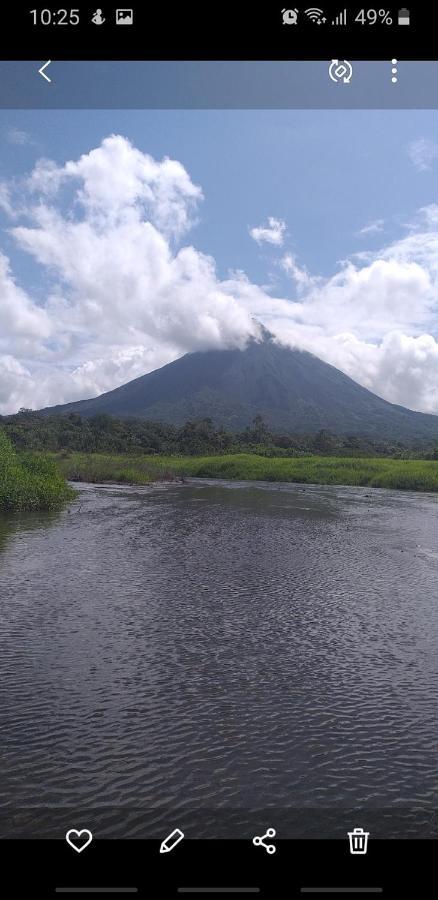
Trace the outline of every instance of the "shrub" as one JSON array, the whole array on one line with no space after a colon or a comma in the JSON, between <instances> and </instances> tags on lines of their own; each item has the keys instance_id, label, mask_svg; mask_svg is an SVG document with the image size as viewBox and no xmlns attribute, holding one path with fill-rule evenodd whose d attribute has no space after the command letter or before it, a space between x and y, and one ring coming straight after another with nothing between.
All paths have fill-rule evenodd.
<instances>
[{"instance_id":1,"label":"shrub","mask_svg":"<svg viewBox=\"0 0 438 900\"><path fill-rule=\"evenodd\" d=\"M73 490L66 483L55 462L44 454L17 453L4 432L0 429L0 510L25 510L52 509L59 506L74 495Z\"/></svg>"}]
</instances>

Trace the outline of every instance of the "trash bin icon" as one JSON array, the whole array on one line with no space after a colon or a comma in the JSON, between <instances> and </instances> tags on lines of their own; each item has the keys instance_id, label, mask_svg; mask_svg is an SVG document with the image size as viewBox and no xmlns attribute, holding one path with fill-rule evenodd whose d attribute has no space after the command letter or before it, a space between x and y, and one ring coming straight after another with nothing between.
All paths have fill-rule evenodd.
<instances>
[{"instance_id":1,"label":"trash bin icon","mask_svg":"<svg viewBox=\"0 0 438 900\"><path fill-rule=\"evenodd\" d=\"M350 853L354 855L363 855L367 853L368 840L369 836L369 832L365 832L362 828L355 828L352 832L348 832L349 841L350 843Z\"/></svg>"}]
</instances>

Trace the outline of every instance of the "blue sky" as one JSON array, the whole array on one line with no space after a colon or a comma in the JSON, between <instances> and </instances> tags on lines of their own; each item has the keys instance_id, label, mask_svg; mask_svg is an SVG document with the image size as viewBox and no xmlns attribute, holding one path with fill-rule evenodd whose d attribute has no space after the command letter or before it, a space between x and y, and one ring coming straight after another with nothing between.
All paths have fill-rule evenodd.
<instances>
[{"instance_id":1,"label":"blue sky","mask_svg":"<svg viewBox=\"0 0 438 900\"><path fill-rule=\"evenodd\" d=\"M0 177L5 178L27 173L39 156L47 156L61 164L88 151L112 132L127 136L136 146L158 159L168 155L182 162L194 182L201 185L205 196L199 227L191 233L199 248L215 257L222 276L231 268L242 268L257 280L266 278L266 266L248 235L248 228L273 215L286 220L294 247L302 262L317 274L331 274L337 261L364 247L356 233L370 221L386 218L390 237L400 234L400 224L436 197L437 167L420 172L414 169L407 150L413 142L425 136L438 144L438 114L428 111L367 111L363 110L293 111L154 111L37 111L3 112L1 117L3 136ZM35 143L18 146L4 137L14 128L27 132Z\"/></svg>"},{"instance_id":2,"label":"blue sky","mask_svg":"<svg viewBox=\"0 0 438 900\"><path fill-rule=\"evenodd\" d=\"M0 116L0 183L9 198L0 221L0 252L9 262L0 299L0 310L13 302L11 285L22 292L20 300L35 320L27 331L6 314L0 353L5 367L0 395L0 412L14 411L17 405L43 405L100 393L191 349L241 344L251 331L248 321L253 315L266 322L280 340L310 349L388 399L437 413L438 361L438 309L435 305L438 144L438 117L436 111L217 111L67 111L3 111ZM181 308L190 316L190 298L185 287L183 305L175 288L175 309L163 300L168 329L149 325L138 305L156 302L149 273L133 264L135 304L125 312L133 334L117 341L114 336L121 327L121 303L113 320L110 293L119 273L113 272L103 301L81 272L74 270L55 245L67 223L87 219L92 266L94 237L103 237L91 204L85 207L79 196L86 176L79 157L97 149L113 133L159 164L167 156L181 164L193 189L185 184L180 193L189 211L185 225L171 235L156 209L151 221L143 200L134 202L139 225L150 220L175 258L184 246L196 248L196 267L210 256L216 266L214 277L209 271L202 328L197 319L202 276L184 268L183 283L193 276L193 329L181 321ZM46 170L31 191L27 179L40 158L49 159L60 183L55 191ZM255 228L269 228L269 220L277 222L272 240L254 240ZM216 289L233 299L233 310L216 306ZM106 319L110 336L99 335L99 315ZM235 272L245 272L247 287L235 283ZM51 225L41 221L41 209L51 210ZM74 172L60 174L69 160L75 163ZM95 246L97 271L102 251L102 241ZM109 188L112 180L106 161L102 163ZM218 326L203 331L206 317ZM53 225L55 209L63 224ZM120 231L119 248L127 229ZM109 367L108 355L118 362Z\"/></svg>"}]
</instances>

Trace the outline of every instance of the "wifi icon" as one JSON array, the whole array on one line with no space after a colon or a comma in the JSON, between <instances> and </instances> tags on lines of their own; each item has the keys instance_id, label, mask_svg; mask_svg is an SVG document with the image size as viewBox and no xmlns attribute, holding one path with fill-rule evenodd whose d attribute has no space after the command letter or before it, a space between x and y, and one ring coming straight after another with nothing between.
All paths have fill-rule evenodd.
<instances>
[{"instance_id":1,"label":"wifi icon","mask_svg":"<svg viewBox=\"0 0 438 900\"><path fill-rule=\"evenodd\" d=\"M323 10L318 8L309 8L304 11L305 14L310 20L319 25L325 23L326 21Z\"/></svg>"}]
</instances>

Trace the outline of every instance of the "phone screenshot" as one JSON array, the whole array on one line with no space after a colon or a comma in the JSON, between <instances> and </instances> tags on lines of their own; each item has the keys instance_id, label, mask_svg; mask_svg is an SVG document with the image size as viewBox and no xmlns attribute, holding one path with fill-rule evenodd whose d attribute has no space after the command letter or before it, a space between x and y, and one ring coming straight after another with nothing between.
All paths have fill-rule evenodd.
<instances>
[{"instance_id":1,"label":"phone screenshot","mask_svg":"<svg viewBox=\"0 0 438 900\"><path fill-rule=\"evenodd\" d=\"M436 10L365 6L137 5L126 10L107 3L66 9L18 4L4 12L0 58L0 853L2 896L13 898L108 897L166 898L256 895L265 898L380 896L400 900L434 895L438 825L438 63L425 48L438 23Z\"/></svg>"}]
</instances>

